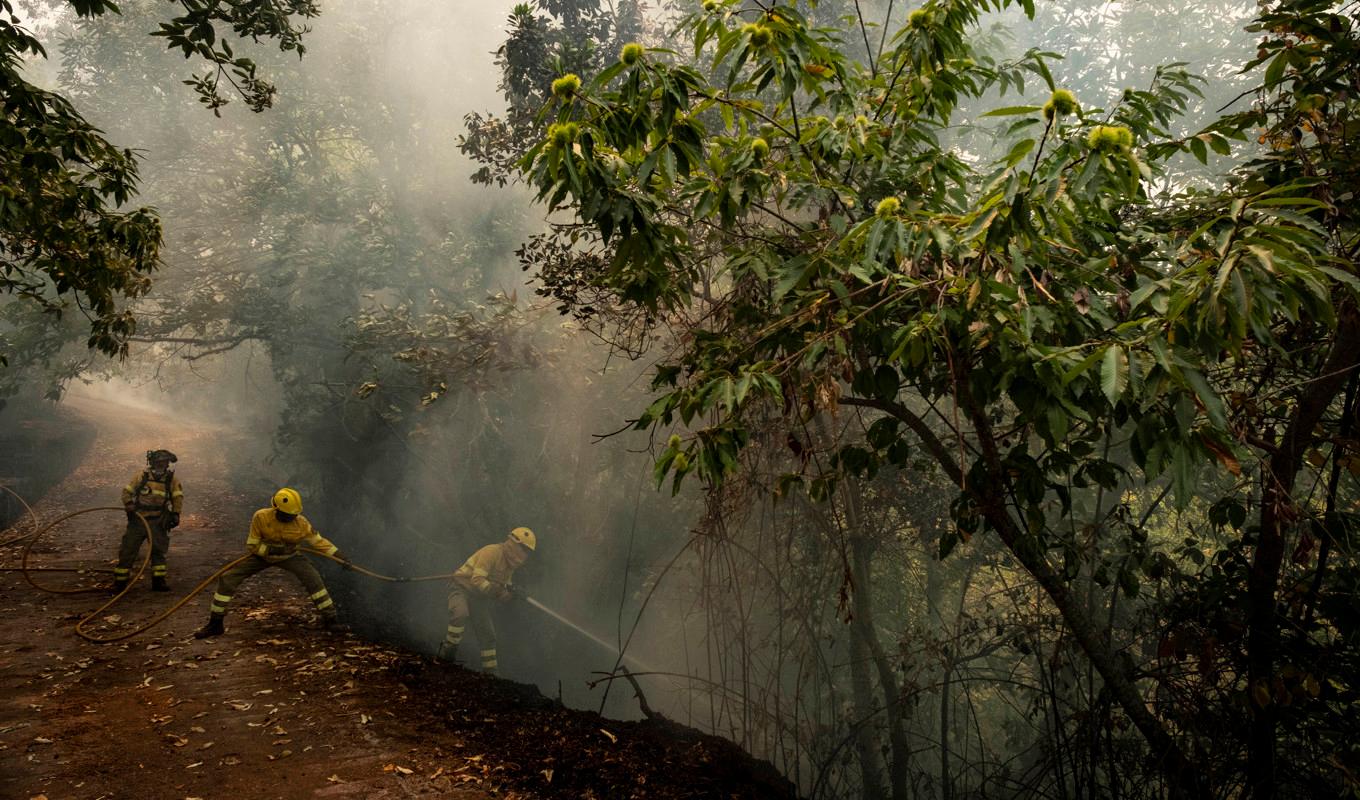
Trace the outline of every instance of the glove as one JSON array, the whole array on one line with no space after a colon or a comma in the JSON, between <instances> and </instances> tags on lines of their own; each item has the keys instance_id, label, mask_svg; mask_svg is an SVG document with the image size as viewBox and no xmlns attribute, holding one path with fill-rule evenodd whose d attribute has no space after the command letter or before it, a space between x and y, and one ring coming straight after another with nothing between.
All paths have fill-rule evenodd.
<instances>
[{"instance_id":1,"label":"glove","mask_svg":"<svg viewBox=\"0 0 1360 800\"><path fill-rule=\"evenodd\" d=\"M350 571L354 569L354 565L343 551L336 550L332 555L335 559L339 560L342 568L347 571Z\"/></svg>"},{"instance_id":2,"label":"glove","mask_svg":"<svg viewBox=\"0 0 1360 800\"><path fill-rule=\"evenodd\" d=\"M172 530L178 526L180 522L180 514L176 512L171 512L167 514L165 526L166 530Z\"/></svg>"},{"instance_id":3,"label":"glove","mask_svg":"<svg viewBox=\"0 0 1360 800\"><path fill-rule=\"evenodd\" d=\"M130 524L134 524L137 522L138 518L136 511L132 507L127 507L126 510L127 519Z\"/></svg>"},{"instance_id":4,"label":"glove","mask_svg":"<svg viewBox=\"0 0 1360 800\"><path fill-rule=\"evenodd\" d=\"M509 602L513 597L513 592L511 587L506 584L498 584L495 589L494 595L495 599L501 602Z\"/></svg>"},{"instance_id":5,"label":"glove","mask_svg":"<svg viewBox=\"0 0 1360 800\"><path fill-rule=\"evenodd\" d=\"M507 587L510 601L525 602L528 598L527 592L524 588L517 585L512 584Z\"/></svg>"}]
</instances>

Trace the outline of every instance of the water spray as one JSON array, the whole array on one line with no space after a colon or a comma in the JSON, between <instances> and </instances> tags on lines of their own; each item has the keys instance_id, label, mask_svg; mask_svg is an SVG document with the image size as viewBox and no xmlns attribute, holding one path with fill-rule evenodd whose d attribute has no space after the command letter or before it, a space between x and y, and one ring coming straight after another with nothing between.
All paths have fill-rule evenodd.
<instances>
[{"instance_id":1,"label":"water spray","mask_svg":"<svg viewBox=\"0 0 1360 800\"><path fill-rule=\"evenodd\" d=\"M579 633L612 653L617 654L626 662L631 664L641 671L656 671L651 667L632 656L623 653L618 646L610 643L531 597L525 597L526 602L554 619Z\"/></svg>"}]
</instances>

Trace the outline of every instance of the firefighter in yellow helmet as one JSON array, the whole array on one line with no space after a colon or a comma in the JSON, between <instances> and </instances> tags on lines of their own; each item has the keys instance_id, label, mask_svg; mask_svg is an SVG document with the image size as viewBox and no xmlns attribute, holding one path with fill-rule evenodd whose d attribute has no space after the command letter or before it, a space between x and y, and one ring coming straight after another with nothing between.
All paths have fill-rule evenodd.
<instances>
[{"instance_id":1,"label":"firefighter in yellow helmet","mask_svg":"<svg viewBox=\"0 0 1360 800\"><path fill-rule=\"evenodd\" d=\"M254 512L246 545L250 556L221 576L212 599L208 624L194 634L197 639L224 634L224 617L234 594L244 580L267 568L276 567L286 570L299 579L319 613L324 627L331 630L339 627L335 604L316 569L298 550L301 545L328 554L348 563L337 547L313 528L307 518L301 515L302 503L298 491L284 487L274 494L272 507Z\"/></svg>"},{"instance_id":2,"label":"firefighter in yellow helmet","mask_svg":"<svg viewBox=\"0 0 1360 800\"><path fill-rule=\"evenodd\" d=\"M458 663L457 648L470 621L480 649L481 663L484 671L494 673L498 667L495 630L488 606L489 601L507 602L520 594L512 583L513 573L528 560L530 554L536 551L536 535L529 528L519 527L512 530L505 541L480 548L453 574L448 599L449 620L445 638L441 644L437 656L440 660Z\"/></svg>"},{"instance_id":3,"label":"firefighter in yellow helmet","mask_svg":"<svg viewBox=\"0 0 1360 800\"><path fill-rule=\"evenodd\" d=\"M153 591L169 591L167 559L169 544L169 531L178 526L183 502L182 486L169 465L177 461L175 454L167 450L159 449L146 452L148 468L139 471L122 490L122 502L127 514L127 526L121 541L111 591L118 593L127 588L131 568L150 529L152 587ZM144 527L139 516L147 521Z\"/></svg>"}]
</instances>

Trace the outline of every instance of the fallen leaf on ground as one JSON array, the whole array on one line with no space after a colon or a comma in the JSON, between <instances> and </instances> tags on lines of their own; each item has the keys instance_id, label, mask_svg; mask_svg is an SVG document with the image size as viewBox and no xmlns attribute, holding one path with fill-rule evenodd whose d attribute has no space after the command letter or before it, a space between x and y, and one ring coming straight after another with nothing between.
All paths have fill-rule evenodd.
<instances>
[{"instance_id":1,"label":"fallen leaf on ground","mask_svg":"<svg viewBox=\"0 0 1360 800\"><path fill-rule=\"evenodd\" d=\"M604 734L612 743L616 743L618 739L616 735L605 729L601 728L600 732Z\"/></svg>"}]
</instances>

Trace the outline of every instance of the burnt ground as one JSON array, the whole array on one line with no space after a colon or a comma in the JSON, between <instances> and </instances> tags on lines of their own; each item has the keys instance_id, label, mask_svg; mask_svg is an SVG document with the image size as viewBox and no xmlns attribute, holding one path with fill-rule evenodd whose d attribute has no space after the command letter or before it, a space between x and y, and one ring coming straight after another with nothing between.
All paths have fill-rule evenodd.
<instances>
[{"instance_id":1,"label":"burnt ground","mask_svg":"<svg viewBox=\"0 0 1360 800\"><path fill-rule=\"evenodd\" d=\"M34 591L16 571L0 572L0 797L88 800L187 798L550 798L788 798L793 790L770 766L751 759L729 742L665 723L617 721L562 707L530 687L443 665L395 647L317 630L305 597L289 575L273 569L248 582L237 595L224 637L199 642L190 635L205 619L208 597L202 594L160 626L127 642L99 645L78 638L71 628L104 600L100 594L56 595ZM166 424L159 416L76 398L70 408L98 428L75 468L34 504L44 521L78 508L117 504L117 493L151 446L177 451L188 504L182 527L171 537L171 594L154 594L140 584L98 621L101 634L127 630L169 605L242 549L243 523L259 502L232 491L225 454L244 444L226 428ZM47 536L33 552L36 564L108 568L122 528L121 513L79 516ZM55 573L38 576L53 586L100 585L108 575ZM18 545L0 551L6 567L18 561ZM14 468L11 449L0 452L0 473Z\"/></svg>"}]
</instances>

